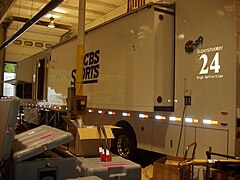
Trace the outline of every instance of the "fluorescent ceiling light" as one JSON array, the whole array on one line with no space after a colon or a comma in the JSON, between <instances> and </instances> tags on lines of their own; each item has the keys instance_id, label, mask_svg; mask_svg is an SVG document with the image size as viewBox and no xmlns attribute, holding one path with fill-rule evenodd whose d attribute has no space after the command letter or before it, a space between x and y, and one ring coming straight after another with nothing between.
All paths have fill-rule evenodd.
<instances>
[{"instance_id":1,"label":"fluorescent ceiling light","mask_svg":"<svg viewBox=\"0 0 240 180\"><path fill-rule=\"evenodd\" d=\"M69 13L67 11L61 8L58 7L53 10L53 11L59 13L65 13L63 14Z\"/></svg>"}]
</instances>

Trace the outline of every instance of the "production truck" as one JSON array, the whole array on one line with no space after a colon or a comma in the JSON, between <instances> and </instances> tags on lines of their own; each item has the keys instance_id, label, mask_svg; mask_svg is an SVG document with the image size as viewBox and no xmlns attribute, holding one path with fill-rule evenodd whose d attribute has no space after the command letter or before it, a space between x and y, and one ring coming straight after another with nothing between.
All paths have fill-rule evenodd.
<instances>
[{"instance_id":1,"label":"production truck","mask_svg":"<svg viewBox=\"0 0 240 180\"><path fill-rule=\"evenodd\" d=\"M205 152L211 147L212 151L228 155L240 156L240 91L240 86L239 48L239 22L240 5L238 0L181 0L168 2L151 3L120 16L87 31L85 35L85 53L83 65L83 95L87 96L87 111L83 118L84 124L113 124L122 128L114 130L115 139L112 143L113 151L124 157L133 158L137 148L165 154L182 156L186 146L195 141L197 142L196 157L201 158L206 158ZM74 83L76 78L75 69L80 69L76 65L77 38L75 38L56 46L51 49L35 55L18 63L17 77L27 77L21 69L21 62L25 67L30 66L30 61L34 61L35 70L28 77L32 84L35 97L45 99L52 104L63 105L67 96L67 88ZM41 71L39 63L45 66ZM46 80L41 84L41 79ZM44 87L42 91L39 87Z\"/></svg>"}]
</instances>

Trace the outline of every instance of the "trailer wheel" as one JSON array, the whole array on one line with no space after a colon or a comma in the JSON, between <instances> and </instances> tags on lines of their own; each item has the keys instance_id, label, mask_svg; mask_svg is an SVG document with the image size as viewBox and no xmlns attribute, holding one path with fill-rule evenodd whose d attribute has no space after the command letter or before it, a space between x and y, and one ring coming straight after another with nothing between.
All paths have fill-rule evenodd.
<instances>
[{"instance_id":1,"label":"trailer wheel","mask_svg":"<svg viewBox=\"0 0 240 180\"><path fill-rule=\"evenodd\" d=\"M136 137L134 132L131 126L125 123L121 123L117 125L123 128L121 129L114 129L113 131L115 138L112 142L113 153L117 154L124 158L132 160L134 160L136 155L137 146Z\"/></svg>"}]
</instances>

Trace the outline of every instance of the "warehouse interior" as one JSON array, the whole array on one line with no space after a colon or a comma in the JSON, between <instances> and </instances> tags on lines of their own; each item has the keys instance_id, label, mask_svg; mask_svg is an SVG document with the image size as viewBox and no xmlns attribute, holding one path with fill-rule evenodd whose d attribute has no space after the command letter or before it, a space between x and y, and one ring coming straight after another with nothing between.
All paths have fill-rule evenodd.
<instances>
[{"instance_id":1,"label":"warehouse interior","mask_svg":"<svg viewBox=\"0 0 240 180\"><path fill-rule=\"evenodd\" d=\"M236 180L240 178L240 120L239 79L240 0L202 1L192 0L41 0L0 0L0 93L0 142L0 179L22 180L27 179L76 179L89 180L110 179L152 180L163 179Z\"/></svg>"},{"instance_id":2,"label":"warehouse interior","mask_svg":"<svg viewBox=\"0 0 240 180\"><path fill-rule=\"evenodd\" d=\"M23 42L19 47L15 44L11 44L6 50L6 61L17 62L38 52L43 50L46 44L53 45L62 41L67 38L69 38L77 35L78 31L78 25L79 1L69 0L63 2L56 8L48 13L35 25L30 29L23 34L19 39L23 41L32 41L34 45L36 41L37 42L41 42L45 45L43 47L29 46L24 46ZM49 1L47 0L32 1L26 0L10 0L12 1L3 0L0 5L1 13L1 24L7 27L7 38L8 38L25 23L40 11ZM122 14L127 12L127 0L104 1L100 0L95 1L86 1L85 28L87 30L102 23ZM50 18L54 18L55 28L49 28Z\"/></svg>"},{"instance_id":3,"label":"warehouse interior","mask_svg":"<svg viewBox=\"0 0 240 180\"><path fill-rule=\"evenodd\" d=\"M73 1L64 1L63 3L59 3L58 7L44 15L38 22L20 36L15 42L10 44L5 50L4 61L7 62L15 63L44 50L52 46L65 41L74 37L78 34L78 27L79 1ZM13 0L9 1L7 0L2 1L0 6L1 12L0 20L1 26L1 42L3 42L12 36L29 20L37 14L50 1L46 0L35 1ZM115 1L86 1L85 20L84 18L85 26L85 31L112 19L125 13L128 11L128 4L126 0L119 0ZM51 18L53 18L54 27L48 27L51 21ZM156 2L150 0L143 3ZM132 5L135 9L137 5Z\"/></svg>"}]
</instances>

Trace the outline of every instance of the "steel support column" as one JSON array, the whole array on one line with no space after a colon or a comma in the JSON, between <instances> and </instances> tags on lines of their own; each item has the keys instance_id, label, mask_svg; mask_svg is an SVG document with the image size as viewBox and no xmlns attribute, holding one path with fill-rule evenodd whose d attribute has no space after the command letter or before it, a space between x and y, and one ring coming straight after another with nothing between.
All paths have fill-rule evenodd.
<instances>
[{"instance_id":1,"label":"steel support column","mask_svg":"<svg viewBox=\"0 0 240 180\"><path fill-rule=\"evenodd\" d=\"M83 91L83 66L84 54L85 32L85 14L86 0L79 0L79 7L78 24L78 30L77 47L77 51L76 68L76 88L75 95L82 95Z\"/></svg>"}]
</instances>

